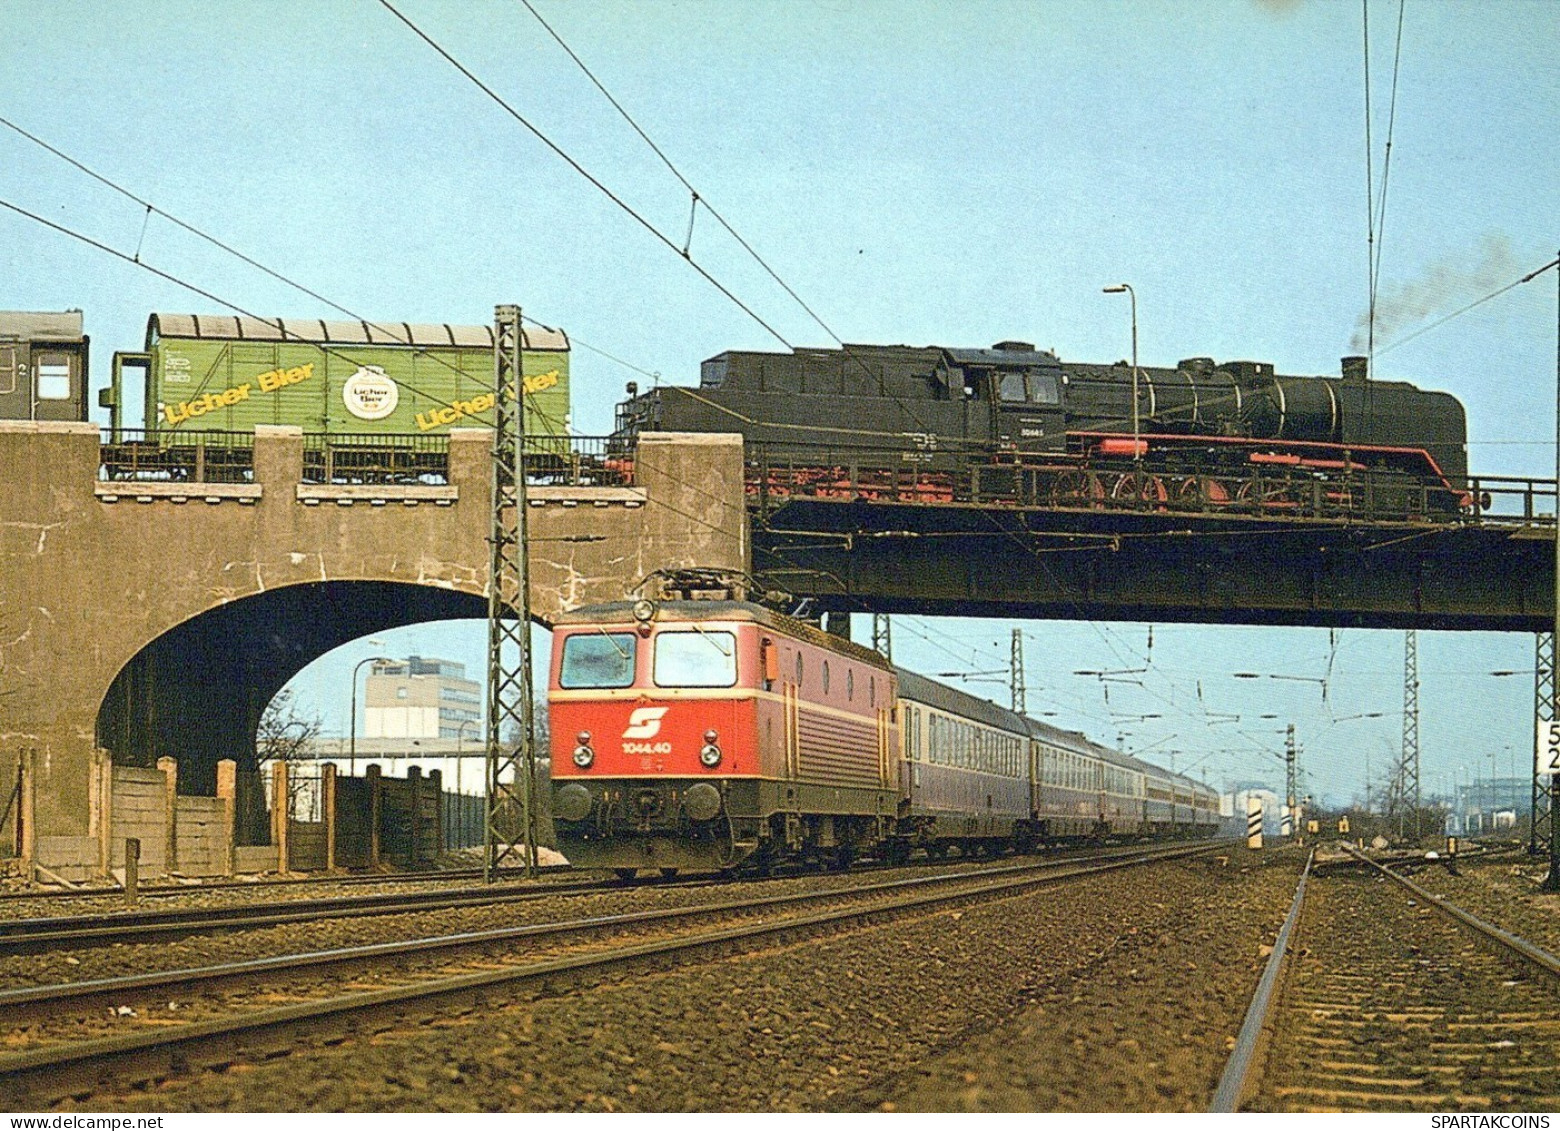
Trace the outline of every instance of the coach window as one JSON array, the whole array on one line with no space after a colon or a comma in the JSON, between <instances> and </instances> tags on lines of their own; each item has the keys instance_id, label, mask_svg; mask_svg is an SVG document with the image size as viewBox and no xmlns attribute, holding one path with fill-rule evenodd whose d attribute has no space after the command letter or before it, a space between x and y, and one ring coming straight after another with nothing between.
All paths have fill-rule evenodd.
<instances>
[{"instance_id":1,"label":"coach window","mask_svg":"<svg viewBox=\"0 0 1560 1131\"><path fill-rule=\"evenodd\" d=\"M795 681L799 689L803 682L804 668L802 653L799 650L796 655L795 666Z\"/></svg>"},{"instance_id":2,"label":"coach window","mask_svg":"<svg viewBox=\"0 0 1560 1131\"><path fill-rule=\"evenodd\" d=\"M559 675L559 686L564 689L603 689L628 687L634 683L637 637L632 633L598 633L584 632L565 637Z\"/></svg>"},{"instance_id":3,"label":"coach window","mask_svg":"<svg viewBox=\"0 0 1560 1131\"><path fill-rule=\"evenodd\" d=\"M735 685L737 673L735 638L731 632L693 631L663 631L656 636L653 671L655 685L662 687L729 687Z\"/></svg>"},{"instance_id":4,"label":"coach window","mask_svg":"<svg viewBox=\"0 0 1560 1131\"><path fill-rule=\"evenodd\" d=\"M875 708L875 677L869 677L869 707Z\"/></svg>"},{"instance_id":5,"label":"coach window","mask_svg":"<svg viewBox=\"0 0 1560 1131\"><path fill-rule=\"evenodd\" d=\"M847 701L853 701L854 689L854 669L847 669L846 686Z\"/></svg>"},{"instance_id":6,"label":"coach window","mask_svg":"<svg viewBox=\"0 0 1560 1131\"><path fill-rule=\"evenodd\" d=\"M36 395L39 400L68 400L71 396L70 364L67 356L59 354L44 354L39 357L37 365L37 376Z\"/></svg>"},{"instance_id":7,"label":"coach window","mask_svg":"<svg viewBox=\"0 0 1560 1131\"><path fill-rule=\"evenodd\" d=\"M822 690L825 695L830 691L830 669L828 661L825 660L822 665L821 674Z\"/></svg>"}]
</instances>

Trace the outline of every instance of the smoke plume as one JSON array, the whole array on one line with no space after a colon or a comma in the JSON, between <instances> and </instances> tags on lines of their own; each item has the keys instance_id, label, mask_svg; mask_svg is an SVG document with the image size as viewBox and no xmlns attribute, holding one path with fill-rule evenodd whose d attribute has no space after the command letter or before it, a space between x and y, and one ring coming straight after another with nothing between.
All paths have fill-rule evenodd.
<instances>
[{"instance_id":1,"label":"smoke plume","mask_svg":"<svg viewBox=\"0 0 1560 1131\"><path fill-rule=\"evenodd\" d=\"M1428 264L1419 277L1383 286L1377 293L1375 338L1379 348L1419 324L1477 299L1520 276L1524 270L1514 257L1509 238L1491 233L1483 237L1474 254L1449 256ZM1351 342L1351 350L1365 352L1368 340L1369 312L1360 315Z\"/></svg>"}]
</instances>

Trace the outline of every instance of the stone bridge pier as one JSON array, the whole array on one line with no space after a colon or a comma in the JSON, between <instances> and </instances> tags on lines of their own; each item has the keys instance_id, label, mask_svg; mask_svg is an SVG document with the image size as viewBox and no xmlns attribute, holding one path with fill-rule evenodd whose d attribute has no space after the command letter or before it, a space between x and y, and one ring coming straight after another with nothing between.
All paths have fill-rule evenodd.
<instances>
[{"instance_id":1,"label":"stone bridge pier","mask_svg":"<svg viewBox=\"0 0 1560 1131\"><path fill-rule=\"evenodd\" d=\"M92 424L0 423L0 793L8 794L25 751L35 774L33 837L79 837L88 833L90 769L96 748L106 749L119 765L153 765L158 757L178 758L181 793L212 793L219 758L253 767L257 720L269 700L302 666L344 642L390 628L429 620L485 616L491 497L490 432L473 428L450 434L448 482L437 485L341 485L304 482L304 436L294 427L256 429L253 482L233 484L102 480L98 431ZM697 566L748 569L741 437L654 433L641 441L633 485L532 487L528 514L533 615L544 624L568 608L625 596L655 569ZM17 839L15 805L0 820L0 855Z\"/></svg>"}]
</instances>

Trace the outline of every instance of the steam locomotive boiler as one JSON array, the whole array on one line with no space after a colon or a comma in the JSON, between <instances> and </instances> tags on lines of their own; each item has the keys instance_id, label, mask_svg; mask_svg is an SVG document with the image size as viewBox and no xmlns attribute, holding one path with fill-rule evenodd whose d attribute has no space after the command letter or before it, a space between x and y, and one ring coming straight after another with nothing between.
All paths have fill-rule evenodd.
<instances>
[{"instance_id":1,"label":"steam locomotive boiler","mask_svg":"<svg viewBox=\"0 0 1560 1131\"><path fill-rule=\"evenodd\" d=\"M1069 363L1026 342L1004 341L989 349L856 345L778 353L733 350L704 362L698 388L662 387L630 396L618 409L616 436L626 447L642 430L737 432L771 464L903 468L960 475L976 464L1041 469L1033 480L1059 504L1135 495L1165 505L1299 507L1302 486L1322 485L1322 496L1355 504L1366 495L1393 508L1452 510L1468 506L1465 415L1457 398L1401 382L1370 379L1364 358L1344 357L1341 377L1281 376L1271 363L1190 358L1166 369L1125 364Z\"/></svg>"}]
</instances>

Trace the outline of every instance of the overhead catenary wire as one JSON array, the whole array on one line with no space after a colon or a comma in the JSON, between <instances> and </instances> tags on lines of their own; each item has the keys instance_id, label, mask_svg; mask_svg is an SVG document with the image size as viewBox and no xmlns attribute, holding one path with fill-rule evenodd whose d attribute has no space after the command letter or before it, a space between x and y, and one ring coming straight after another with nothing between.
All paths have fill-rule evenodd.
<instances>
[{"instance_id":1,"label":"overhead catenary wire","mask_svg":"<svg viewBox=\"0 0 1560 1131\"><path fill-rule=\"evenodd\" d=\"M147 220L154 213L260 271L397 342L409 344L394 328L373 322L341 304L257 260L198 227L166 211L8 119L0 118L0 123L95 180L144 208ZM277 322L252 312L234 302L141 260L139 243L135 254L129 254L11 203L0 201L4 206L25 217L147 271L211 301L272 327L285 339L303 340ZM712 523L659 499L656 504L721 534L733 534L731 528ZM445 408L454 407L451 403L408 382L400 382L413 393ZM562 435L565 427L532 399L529 408ZM359 366L361 360L325 343L315 343L323 352ZM429 359L452 371L470 377L447 360L434 354ZM622 364L629 364L572 336L570 340ZM672 477L683 486L714 499L707 491ZM635 366L628 366L651 377L658 376ZM552 329L534 319L526 319L534 325Z\"/></svg>"},{"instance_id":2,"label":"overhead catenary wire","mask_svg":"<svg viewBox=\"0 0 1560 1131\"><path fill-rule=\"evenodd\" d=\"M474 84L502 107L521 124L546 144L596 187L621 207L626 212L649 230L670 249L675 251L679 250L669 237L662 233L617 197L603 184L591 175L559 147L541 133L538 129L522 116L441 46L402 14L387 0L380 0L380 3L390 11ZM594 77L573 52L569 51L570 54L609 99L630 122L639 133L658 153L688 190L693 198L691 204L690 221L696 213L699 201L696 191L655 146L631 118ZM1056 578L1036 547L1030 545L1020 538L1016 532L1006 531L1021 548L1033 556L1043 572L1056 584ZM794 348L780 335L755 315L732 294L721 286L724 293L768 329L778 339L794 352ZM689 244L685 241L684 247L679 253L704 276L714 284L715 280L687 254ZM1082 609L1074 595L1057 585L1058 591L1064 593L1066 598L1081 613ZM1090 624L1111 649L1115 648L1108 635L1096 625ZM987 514L987 519L998 529L1007 530L993 515ZM540 21L540 17L528 2L526 6L546 28L546 21ZM554 36L565 49L570 50L554 32ZM1368 193L1368 200L1373 197L1373 193ZM913 411L904 406L914 417ZM691 221L689 236L691 240Z\"/></svg>"},{"instance_id":3,"label":"overhead catenary wire","mask_svg":"<svg viewBox=\"0 0 1560 1131\"><path fill-rule=\"evenodd\" d=\"M396 323L383 324L369 319L292 277L258 260L200 227L169 212L8 118L0 116L0 124L96 181L144 209L143 224L136 252L129 258L138 266L150 218L156 215L270 277L400 344L412 345ZM598 354L615 363L654 379L660 376L578 338L572 332L569 337L571 343ZM464 373L446 359L436 354L425 354L435 363L469 378L474 375ZM524 321L539 328L553 332L556 328L527 316ZM556 426L562 427L544 412L540 412L544 420ZM430 396L425 392L407 384L415 394ZM539 406L532 402L531 409L539 412ZM428 397L449 408L447 403Z\"/></svg>"},{"instance_id":4,"label":"overhead catenary wire","mask_svg":"<svg viewBox=\"0 0 1560 1131\"><path fill-rule=\"evenodd\" d=\"M401 344L411 344L391 327L374 323L346 307L258 261L203 230L162 209L9 120L0 117L0 123L145 209L148 220L153 212L260 271ZM200 296L273 328L286 340L305 340L282 327L281 323L249 311L234 302L142 261L139 242L136 253L131 255L11 203L0 200L0 204L36 222L143 269ZM658 497L653 504L723 535L741 537L731 527L715 523L677 507ZM566 434L565 424L555 418L521 388L516 395L526 398L529 409L560 435ZM403 379L400 384L416 395L444 408L454 408L453 404ZM431 361L482 385L481 378L468 374L438 354L425 354ZM323 352L354 365L364 364L337 347L313 342ZM658 377L571 336L571 341L649 376ZM712 499L713 495L675 476L668 476L671 481ZM550 331L554 328L527 317L531 324Z\"/></svg>"},{"instance_id":5,"label":"overhead catenary wire","mask_svg":"<svg viewBox=\"0 0 1560 1131\"><path fill-rule=\"evenodd\" d=\"M139 246L136 255L132 257L132 261L138 261L139 257ZM150 214L150 206L148 206L149 211L148 212L148 218ZM143 237L144 235L144 224L143 226ZM641 373L646 371L640 370ZM324 301L329 301L327 300L321 300ZM222 300L217 300L220 301Z\"/></svg>"},{"instance_id":6,"label":"overhead catenary wire","mask_svg":"<svg viewBox=\"0 0 1560 1131\"><path fill-rule=\"evenodd\" d=\"M1377 354L1383 354L1404 344L1494 299L1523 284L1530 282L1560 264L1560 257L1548 261L1540 267L1462 307L1445 315L1381 348ZM1484 441L1484 443L1526 443L1526 441ZM1555 441L1543 441L1551 445Z\"/></svg>"},{"instance_id":7,"label":"overhead catenary wire","mask_svg":"<svg viewBox=\"0 0 1560 1131\"><path fill-rule=\"evenodd\" d=\"M1361 0L1362 8L1364 104L1364 119L1365 167L1367 187L1367 354L1370 371L1374 371L1375 287L1374 269L1375 257L1375 226L1374 154L1372 140L1372 119L1369 20L1369 0Z\"/></svg>"},{"instance_id":8,"label":"overhead catenary wire","mask_svg":"<svg viewBox=\"0 0 1560 1131\"><path fill-rule=\"evenodd\" d=\"M667 248L690 264L697 273L745 314L788 349L795 349L786 337L691 256L684 256L676 242L581 164L413 21L387 0L379 0L380 4L441 57L558 157Z\"/></svg>"},{"instance_id":9,"label":"overhead catenary wire","mask_svg":"<svg viewBox=\"0 0 1560 1131\"><path fill-rule=\"evenodd\" d=\"M1394 133L1406 0L1399 0L1399 5L1386 142L1385 140L1382 176L1375 229L1376 241L1374 262L1371 269L1372 303L1379 288L1380 266L1384 245L1385 221Z\"/></svg>"},{"instance_id":10,"label":"overhead catenary wire","mask_svg":"<svg viewBox=\"0 0 1560 1131\"><path fill-rule=\"evenodd\" d=\"M530 0L519 0L597 89L690 194L690 211L687 237L684 242L683 255L688 258L697 211L701 206L787 295L838 345L870 375L864 363L854 355L835 331L734 227L685 176L621 103L606 87L579 55L543 17ZM887 392L879 378L879 392Z\"/></svg>"},{"instance_id":11,"label":"overhead catenary wire","mask_svg":"<svg viewBox=\"0 0 1560 1131\"><path fill-rule=\"evenodd\" d=\"M323 352L360 367L363 362L338 348L322 342L313 342L289 330L279 321L254 312L237 303L99 240L42 216L7 200L0 199L0 206L23 217L154 275L181 288L259 322L276 331L283 339L313 344ZM442 407L454 408L453 403L402 381L410 391ZM534 402L529 407L551 423L558 424ZM521 397L531 396L521 387L516 394ZM449 362L439 359L447 367Z\"/></svg>"},{"instance_id":12,"label":"overhead catenary wire","mask_svg":"<svg viewBox=\"0 0 1560 1131\"><path fill-rule=\"evenodd\" d=\"M380 4L474 85L572 168L672 251L683 255L674 242L618 196L506 101L421 28L397 9L389 0L379 0ZM795 352L795 347L691 257L683 256L703 277L789 349ZM1015 533L1009 532L1017 544L1032 555L1055 585L1056 579L1038 553ZM915 420L914 411L896 396L897 400ZM1077 600L1069 594L1068 598L1081 613ZM990 522L1001 528L994 516L987 515Z\"/></svg>"}]
</instances>

